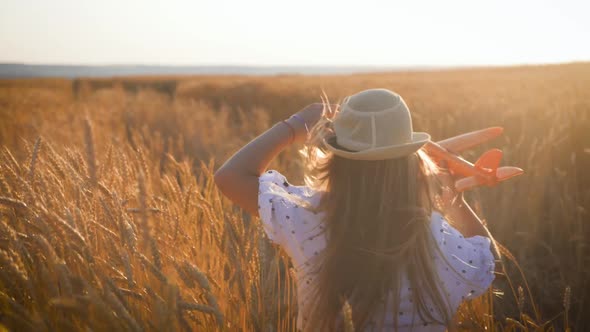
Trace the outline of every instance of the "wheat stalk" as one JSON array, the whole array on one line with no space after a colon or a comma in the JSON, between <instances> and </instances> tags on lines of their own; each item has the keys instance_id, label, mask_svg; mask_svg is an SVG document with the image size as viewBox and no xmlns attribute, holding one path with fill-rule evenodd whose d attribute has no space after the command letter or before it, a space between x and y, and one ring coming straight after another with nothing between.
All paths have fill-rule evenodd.
<instances>
[{"instance_id":1,"label":"wheat stalk","mask_svg":"<svg viewBox=\"0 0 590 332\"><path fill-rule=\"evenodd\" d=\"M0 197L0 204L6 206L18 209L22 209L24 210L28 208L27 204L19 200L6 197Z\"/></svg>"},{"instance_id":2,"label":"wheat stalk","mask_svg":"<svg viewBox=\"0 0 590 332\"><path fill-rule=\"evenodd\" d=\"M92 185L96 185L98 181L97 176L97 167L95 153L95 149L92 131L92 127L89 119L87 117L84 121L84 139L86 147L86 155L88 171L90 181Z\"/></svg>"},{"instance_id":3,"label":"wheat stalk","mask_svg":"<svg viewBox=\"0 0 590 332\"><path fill-rule=\"evenodd\" d=\"M28 181L32 184L34 183L34 176L36 164L37 163L39 148L40 150L41 139L42 138L38 137L35 142L31 159L29 167Z\"/></svg>"}]
</instances>

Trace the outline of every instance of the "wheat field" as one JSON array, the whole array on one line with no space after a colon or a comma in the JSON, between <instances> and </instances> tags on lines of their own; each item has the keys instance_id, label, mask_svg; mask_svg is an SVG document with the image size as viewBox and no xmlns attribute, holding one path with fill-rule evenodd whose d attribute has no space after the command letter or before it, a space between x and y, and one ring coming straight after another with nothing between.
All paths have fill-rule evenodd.
<instances>
[{"instance_id":1,"label":"wheat field","mask_svg":"<svg viewBox=\"0 0 590 332\"><path fill-rule=\"evenodd\" d=\"M64 80L60 79L0 80L0 331L140 330L161 331L294 331L296 309L290 261L265 238L258 220L250 217L221 196L213 182L213 173L233 152L277 122L313 102L317 102L324 91L333 102L362 89L382 87L401 93L412 111L415 130L429 132L435 140L490 126L504 126L504 135L463 155L471 161L488 148L497 147L504 151L503 165L521 166L526 174L492 188L479 188L467 195L501 247L503 269L486 295L463 304L455 318L463 331L582 331L590 329L590 284L590 62L559 65L323 76L282 75L270 77L221 76L177 77L141 77ZM293 183L302 182L302 163L295 146L282 153L271 166L287 174Z\"/></svg>"}]
</instances>

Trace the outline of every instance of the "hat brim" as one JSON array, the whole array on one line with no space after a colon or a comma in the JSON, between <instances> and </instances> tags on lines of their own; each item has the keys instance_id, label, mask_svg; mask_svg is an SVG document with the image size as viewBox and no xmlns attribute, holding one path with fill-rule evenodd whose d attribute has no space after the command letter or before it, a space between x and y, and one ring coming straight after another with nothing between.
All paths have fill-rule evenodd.
<instances>
[{"instance_id":1,"label":"hat brim","mask_svg":"<svg viewBox=\"0 0 590 332\"><path fill-rule=\"evenodd\" d=\"M397 145L375 148L362 151L348 151L334 146L331 142L335 142L335 135L328 139L324 138L324 144L326 148L336 155L349 159L358 160L382 160L400 158L409 155L418 150L429 141L431 137L428 133L420 132L414 132L412 135L412 141L407 143Z\"/></svg>"}]
</instances>

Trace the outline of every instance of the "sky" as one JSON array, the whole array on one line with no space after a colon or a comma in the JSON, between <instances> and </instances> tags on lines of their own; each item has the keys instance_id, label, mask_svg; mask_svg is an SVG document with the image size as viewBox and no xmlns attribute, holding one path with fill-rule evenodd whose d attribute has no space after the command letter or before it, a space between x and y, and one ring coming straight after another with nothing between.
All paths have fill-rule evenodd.
<instances>
[{"instance_id":1,"label":"sky","mask_svg":"<svg viewBox=\"0 0 590 332\"><path fill-rule=\"evenodd\" d=\"M590 60L590 1L498 0L432 0L381 1L313 0L284 1L276 0L215 0L209 1L153 0L103 0L99 1L77 0L0 0L0 62L104 65L119 64L174 65L252 65L275 66L280 65L341 66L346 65L401 66L431 65L436 66L531 64Z\"/></svg>"}]
</instances>

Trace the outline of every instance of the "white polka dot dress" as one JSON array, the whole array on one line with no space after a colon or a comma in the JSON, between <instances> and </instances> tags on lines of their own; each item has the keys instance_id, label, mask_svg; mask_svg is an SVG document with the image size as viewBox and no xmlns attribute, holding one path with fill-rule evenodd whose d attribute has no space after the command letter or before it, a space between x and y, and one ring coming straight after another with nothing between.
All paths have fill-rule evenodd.
<instances>
[{"instance_id":1,"label":"white polka dot dress","mask_svg":"<svg viewBox=\"0 0 590 332\"><path fill-rule=\"evenodd\" d=\"M306 295L314 280L305 274L308 260L319 254L326 246L322 223L323 213L316 213L301 206L303 202L315 207L319 204L321 193L315 192L308 187L291 185L284 176L275 170L268 170L259 179L258 209L263 228L271 241L282 247L292 260L296 272L299 312L297 322L298 329L303 326L307 316ZM482 295L490 286L494 278L495 259L490 249L491 242L489 238L482 236L465 237L448 223L439 212L433 211L431 218L431 231L438 248L433 254L437 271L442 284L441 288L449 297L453 314L462 301ZM402 277L402 284L398 318L399 331L445 331L446 327L434 323L422 322L417 315L413 316L413 305L408 280ZM392 317L386 317L385 326L391 330Z\"/></svg>"}]
</instances>

